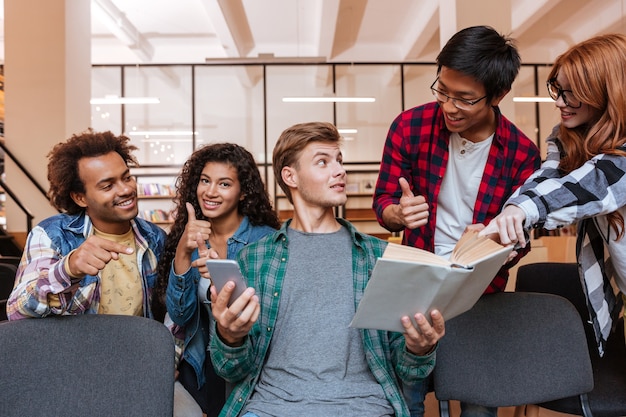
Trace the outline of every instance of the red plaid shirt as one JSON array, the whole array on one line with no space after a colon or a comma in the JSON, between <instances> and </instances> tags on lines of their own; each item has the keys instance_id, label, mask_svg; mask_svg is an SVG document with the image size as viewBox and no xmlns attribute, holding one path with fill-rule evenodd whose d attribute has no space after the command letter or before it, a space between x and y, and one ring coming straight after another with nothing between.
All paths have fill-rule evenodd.
<instances>
[{"instance_id":1,"label":"red plaid shirt","mask_svg":"<svg viewBox=\"0 0 626 417\"><path fill-rule=\"evenodd\" d=\"M401 176L408 180L415 195L423 195L430 207L429 222L421 228L404 230L403 244L434 251L434 242L438 197L449 156L449 143L450 133L446 128L443 113L438 103L434 102L404 111L391 124L385 144L379 176L377 181L373 204L379 223L384 227L382 212L389 205L398 204L402 193L398 181ZM474 207L473 222L486 224L499 213L509 196L541 165L540 154L535 144L529 139L494 107L497 119L497 126ZM484 293L503 291L508 279L508 269L530 250L528 245L526 250L521 251L516 259L503 267Z\"/></svg>"}]
</instances>

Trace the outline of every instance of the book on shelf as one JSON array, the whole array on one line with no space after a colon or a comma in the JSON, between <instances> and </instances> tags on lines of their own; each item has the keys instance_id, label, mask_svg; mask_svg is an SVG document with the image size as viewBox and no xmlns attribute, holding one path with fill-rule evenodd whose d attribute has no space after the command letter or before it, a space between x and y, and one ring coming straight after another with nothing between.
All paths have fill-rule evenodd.
<instances>
[{"instance_id":1,"label":"book on shelf","mask_svg":"<svg viewBox=\"0 0 626 417\"><path fill-rule=\"evenodd\" d=\"M142 183L138 185L138 196L175 196L175 187L168 184L150 183Z\"/></svg>"},{"instance_id":2,"label":"book on shelf","mask_svg":"<svg viewBox=\"0 0 626 417\"><path fill-rule=\"evenodd\" d=\"M448 320L470 309L478 300L493 279L512 251L512 246L503 246L487 237L479 236L477 231L467 231L458 241L449 259L437 255L428 251L395 243L389 243L382 257L378 259L350 327L363 328L404 332L401 322L401 316L408 316L413 320L415 313L423 313L428 319L430 310L437 309Z\"/></svg>"},{"instance_id":3,"label":"book on shelf","mask_svg":"<svg viewBox=\"0 0 626 417\"><path fill-rule=\"evenodd\" d=\"M159 209L153 210L145 210L141 213L141 217L146 220L156 223L164 223L173 222L174 220L171 212L165 210Z\"/></svg>"}]
</instances>

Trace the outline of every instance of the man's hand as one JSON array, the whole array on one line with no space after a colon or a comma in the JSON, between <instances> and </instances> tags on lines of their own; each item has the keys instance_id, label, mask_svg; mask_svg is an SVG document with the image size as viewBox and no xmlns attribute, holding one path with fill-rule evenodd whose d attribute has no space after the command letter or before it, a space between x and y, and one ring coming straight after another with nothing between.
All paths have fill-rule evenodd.
<instances>
[{"instance_id":1,"label":"man's hand","mask_svg":"<svg viewBox=\"0 0 626 417\"><path fill-rule=\"evenodd\" d=\"M87 275L95 275L105 267L108 262L119 259L119 254L133 254L133 248L93 235L87 238L78 248L71 253L68 261L69 273L74 277L81 278Z\"/></svg>"},{"instance_id":2,"label":"man's hand","mask_svg":"<svg viewBox=\"0 0 626 417\"><path fill-rule=\"evenodd\" d=\"M199 240L205 241L208 240L211 232L211 223L208 221L196 219L194 208L191 203L187 202L186 207L188 218L184 231L178 243L174 263L174 271L178 274L182 274L188 270L191 265L191 255L195 249L199 247L198 244ZM198 235L200 235L200 239L198 239Z\"/></svg>"},{"instance_id":3,"label":"man's hand","mask_svg":"<svg viewBox=\"0 0 626 417\"><path fill-rule=\"evenodd\" d=\"M402 191L402 195L397 205L389 205L383 212L383 220L386 225L392 229L399 229L403 227L414 229L421 227L427 224L429 215L429 207L424 196L419 195L415 196L411 190L408 181L404 178L399 178L399 184Z\"/></svg>"},{"instance_id":4,"label":"man's hand","mask_svg":"<svg viewBox=\"0 0 626 417\"><path fill-rule=\"evenodd\" d=\"M432 310L430 315L433 325L430 324L423 314L419 313L414 316L417 326L416 328L407 315L401 318L402 324L405 330L404 335L407 350L415 355L422 356L430 353L436 344L445 334L445 325L443 317L437 310Z\"/></svg>"},{"instance_id":5,"label":"man's hand","mask_svg":"<svg viewBox=\"0 0 626 417\"><path fill-rule=\"evenodd\" d=\"M519 243L520 247L525 247L527 242L524 232L524 222L526 218L525 212L520 208L514 205L507 205L498 216L497 216L478 234L481 236L487 236L499 242L504 245Z\"/></svg>"},{"instance_id":6,"label":"man's hand","mask_svg":"<svg viewBox=\"0 0 626 417\"><path fill-rule=\"evenodd\" d=\"M249 332L253 325L258 319L260 312L260 308L259 299L255 292L254 288L248 287L228 308L228 303L235 288L235 283L229 280L219 294L214 286L210 286L212 313L216 321L218 334L224 342L230 346L240 346Z\"/></svg>"}]
</instances>

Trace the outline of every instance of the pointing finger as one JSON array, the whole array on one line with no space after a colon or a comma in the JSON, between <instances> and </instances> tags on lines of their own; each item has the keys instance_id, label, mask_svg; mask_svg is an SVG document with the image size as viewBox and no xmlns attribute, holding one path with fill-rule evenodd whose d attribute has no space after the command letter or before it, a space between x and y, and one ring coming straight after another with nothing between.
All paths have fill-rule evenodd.
<instances>
[{"instance_id":1,"label":"pointing finger","mask_svg":"<svg viewBox=\"0 0 626 417\"><path fill-rule=\"evenodd\" d=\"M204 239L202 238L202 234L198 232L196 235L196 239L198 247L198 253L200 257L204 257L209 251L209 250Z\"/></svg>"}]
</instances>

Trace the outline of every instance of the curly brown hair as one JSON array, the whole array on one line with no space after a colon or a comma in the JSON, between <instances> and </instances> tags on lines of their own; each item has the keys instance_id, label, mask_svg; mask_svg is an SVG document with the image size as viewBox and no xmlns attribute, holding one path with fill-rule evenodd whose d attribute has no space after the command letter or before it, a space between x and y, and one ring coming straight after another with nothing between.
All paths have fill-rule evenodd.
<instances>
[{"instance_id":1,"label":"curly brown hair","mask_svg":"<svg viewBox=\"0 0 626 417\"><path fill-rule=\"evenodd\" d=\"M193 205L197 219L208 220L202 213L197 197L197 189L202 171L207 163L212 162L226 163L236 169L238 178L244 198L239 202L238 209L239 214L246 216L253 225L267 225L276 229L280 228L280 223L271 203L257 166L251 153L241 146L230 143L219 143L205 146L195 151L185 163L179 176L176 181L176 218L166 239L164 251L158 267L158 278L153 294L153 310L156 319L162 319L165 314L165 296L171 265L175 255L178 243L183 233L188 220L188 214L184 203L189 202Z\"/></svg>"},{"instance_id":2,"label":"curly brown hair","mask_svg":"<svg viewBox=\"0 0 626 417\"><path fill-rule=\"evenodd\" d=\"M94 132L92 128L82 133L75 134L65 142L58 143L48 154L48 174L49 186L48 197L52 205L60 211L72 214L83 212L84 208L75 203L70 193L85 193L85 188L79 176L78 167L79 160L83 158L100 156L116 151L123 159L129 167L138 166L138 162L132 153L137 147L128 143L130 139L125 136L115 136L111 131L99 132Z\"/></svg>"}]
</instances>

